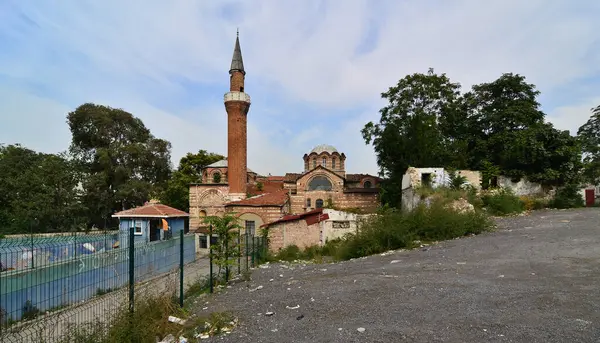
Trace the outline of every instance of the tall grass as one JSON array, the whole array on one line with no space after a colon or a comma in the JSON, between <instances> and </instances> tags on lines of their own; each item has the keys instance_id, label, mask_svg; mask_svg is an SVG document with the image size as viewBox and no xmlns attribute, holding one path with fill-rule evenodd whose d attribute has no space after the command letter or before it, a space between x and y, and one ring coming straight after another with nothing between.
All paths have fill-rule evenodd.
<instances>
[{"instance_id":1,"label":"tall grass","mask_svg":"<svg viewBox=\"0 0 600 343\"><path fill-rule=\"evenodd\" d=\"M275 259L290 261L322 256L330 256L337 260L346 260L384 252L390 250L415 247L415 241L434 241L445 240L472 234L478 234L492 227L492 223L487 214L480 210L470 211L460 213L448 206L448 199L436 199L427 206L423 204L408 213L396 210L387 210L360 223L356 233L348 234L344 238L328 242L322 247L315 246L309 247L302 251L296 246L289 246L281 250Z\"/></svg>"}]
</instances>

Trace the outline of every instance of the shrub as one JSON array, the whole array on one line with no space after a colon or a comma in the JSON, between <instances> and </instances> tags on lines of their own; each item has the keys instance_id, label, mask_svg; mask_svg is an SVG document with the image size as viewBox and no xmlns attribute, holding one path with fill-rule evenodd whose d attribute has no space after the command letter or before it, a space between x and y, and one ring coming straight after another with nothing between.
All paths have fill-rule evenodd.
<instances>
[{"instance_id":1,"label":"shrub","mask_svg":"<svg viewBox=\"0 0 600 343\"><path fill-rule=\"evenodd\" d=\"M541 197L529 196L521 196L520 199L523 204L524 210L528 211L533 210L537 210L541 209L546 208L548 204L547 200Z\"/></svg>"},{"instance_id":2,"label":"shrub","mask_svg":"<svg viewBox=\"0 0 600 343\"><path fill-rule=\"evenodd\" d=\"M502 188L489 193L482 195L482 200L484 205L489 212L494 215L504 215L522 212L525 208L525 205L521 199L515 195L510 189L506 188Z\"/></svg>"},{"instance_id":3,"label":"shrub","mask_svg":"<svg viewBox=\"0 0 600 343\"><path fill-rule=\"evenodd\" d=\"M429 206L421 205L410 212L391 210L372 218L364 223L355 234L348 235L343 240L336 244L334 255L335 259L344 260L365 256L401 248L410 248L414 246L416 240L429 241L445 240L470 234L478 234L491 227L491 222L485 213L475 211L459 213L446 206L447 201L435 200Z\"/></svg>"},{"instance_id":4,"label":"shrub","mask_svg":"<svg viewBox=\"0 0 600 343\"><path fill-rule=\"evenodd\" d=\"M276 255L275 259L278 260L292 262L290 261L298 260L300 257L300 250L298 246L294 245L289 245L280 250Z\"/></svg>"},{"instance_id":5,"label":"shrub","mask_svg":"<svg viewBox=\"0 0 600 343\"><path fill-rule=\"evenodd\" d=\"M562 209L570 208L583 207L585 203L583 198L579 192L579 187L575 184L567 184L557 190L554 198L551 204L552 207Z\"/></svg>"}]
</instances>

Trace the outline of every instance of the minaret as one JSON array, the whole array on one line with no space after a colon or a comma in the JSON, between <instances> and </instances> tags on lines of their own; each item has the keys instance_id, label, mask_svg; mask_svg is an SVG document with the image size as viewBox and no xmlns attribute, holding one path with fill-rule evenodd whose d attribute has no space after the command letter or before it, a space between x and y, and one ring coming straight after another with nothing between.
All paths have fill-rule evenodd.
<instances>
[{"instance_id":1,"label":"minaret","mask_svg":"<svg viewBox=\"0 0 600 343\"><path fill-rule=\"evenodd\" d=\"M247 114L251 103L249 95L244 92L244 87L245 73L239 40L239 32L238 30L230 70L230 91L224 95L224 102L228 117L228 166L227 177L229 188L229 200L234 201L246 198L247 170Z\"/></svg>"}]
</instances>

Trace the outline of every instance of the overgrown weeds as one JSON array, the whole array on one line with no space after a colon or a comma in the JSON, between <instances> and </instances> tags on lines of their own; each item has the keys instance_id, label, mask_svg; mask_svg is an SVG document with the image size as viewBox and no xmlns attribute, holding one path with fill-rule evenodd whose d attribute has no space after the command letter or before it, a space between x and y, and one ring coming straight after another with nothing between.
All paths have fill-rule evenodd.
<instances>
[{"instance_id":1,"label":"overgrown weeds","mask_svg":"<svg viewBox=\"0 0 600 343\"><path fill-rule=\"evenodd\" d=\"M406 212L390 209L384 211L377 216L371 217L360 224L356 233L348 234L342 239L328 241L323 247L313 246L301 250L296 246L289 246L281 250L274 258L287 261L314 259L325 256L329 256L336 260L346 260L403 248L412 248L416 246L416 241L434 241L445 240L472 234L478 234L490 228L492 223L488 216L482 210L476 210L459 212L449 207L447 199L434 199L429 205L421 204L411 212Z\"/></svg>"},{"instance_id":2,"label":"overgrown weeds","mask_svg":"<svg viewBox=\"0 0 600 343\"><path fill-rule=\"evenodd\" d=\"M134 312L130 313L127 306L121 306L117 312L107 321L96 321L70 326L67 333L61 343L102 343L125 342L156 342L157 337L161 338L171 333L176 333L182 330L181 325L167 321L169 315L186 317L184 310L179 307L173 292L160 293L152 292L147 294L137 294L134 306Z\"/></svg>"},{"instance_id":3,"label":"overgrown weeds","mask_svg":"<svg viewBox=\"0 0 600 343\"><path fill-rule=\"evenodd\" d=\"M508 215L523 212L525 209L525 203L508 188L501 188L488 191L482 194L481 198L486 209L491 215Z\"/></svg>"}]
</instances>

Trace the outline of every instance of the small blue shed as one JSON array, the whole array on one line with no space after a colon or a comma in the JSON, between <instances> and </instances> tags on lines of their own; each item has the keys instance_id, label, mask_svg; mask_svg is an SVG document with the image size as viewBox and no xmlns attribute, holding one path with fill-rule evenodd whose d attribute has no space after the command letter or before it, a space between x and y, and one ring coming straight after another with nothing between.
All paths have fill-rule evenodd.
<instances>
[{"instance_id":1,"label":"small blue shed","mask_svg":"<svg viewBox=\"0 0 600 343\"><path fill-rule=\"evenodd\" d=\"M121 242L127 242L130 228L134 227L134 236L136 242L151 242L165 240L179 234L183 230L186 234L189 230L189 214L183 211L155 202L147 202L145 205L115 213L112 217L119 219L119 229L121 238Z\"/></svg>"}]
</instances>

